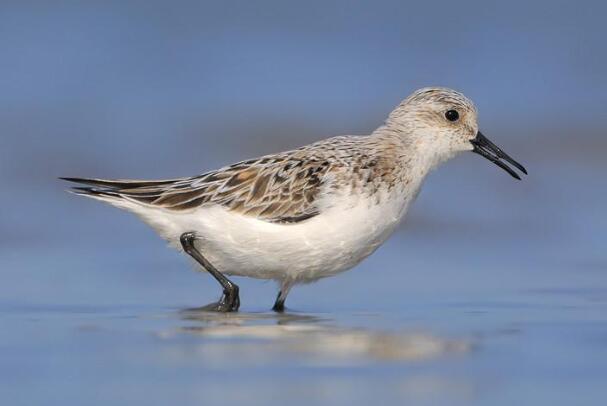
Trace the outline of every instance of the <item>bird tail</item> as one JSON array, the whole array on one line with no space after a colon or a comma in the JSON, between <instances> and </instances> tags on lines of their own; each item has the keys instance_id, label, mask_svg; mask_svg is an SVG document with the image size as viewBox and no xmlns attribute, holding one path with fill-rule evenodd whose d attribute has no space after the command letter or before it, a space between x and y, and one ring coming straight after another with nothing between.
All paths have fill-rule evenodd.
<instances>
[{"instance_id":1,"label":"bird tail","mask_svg":"<svg viewBox=\"0 0 607 406\"><path fill-rule=\"evenodd\" d=\"M59 179L86 186L76 186L69 189L69 192L107 202L116 206L124 208L128 208L134 205L138 205L150 203L158 197L162 192L163 188L180 180L181 179L161 180L114 180L68 177L62 177Z\"/></svg>"},{"instance_id":2,"label":"bird tail","mask_svg":"<svg viewBox=\"0 0 607 406\"><path fill-rule=\"evenodd\" d=\"M152 227L175 248L180 249L179 237L184 231L180 228L180 224L175 222L173 217L169 215L163 208L152 204L166 189L175 183L185 179L147 181L143 180L110 180L66 177L60 179L85 186L76 186L68 190L72 193L102 201L135 214Z\"/></svg>"}]
</instances>

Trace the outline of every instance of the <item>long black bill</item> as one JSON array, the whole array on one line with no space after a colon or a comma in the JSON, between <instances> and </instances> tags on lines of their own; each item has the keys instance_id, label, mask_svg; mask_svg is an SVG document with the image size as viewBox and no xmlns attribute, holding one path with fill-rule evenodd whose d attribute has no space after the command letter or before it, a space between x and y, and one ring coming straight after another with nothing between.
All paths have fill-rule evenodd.
<instances>
[{"instance_id":1,"label":"long black bill","mask_svg":"<svg viewBox=\"0 0 607 406\"><path fill-rule=\"evenodd\" d=\"M486 158L509 173L513 177L519 180L521 180L520 176L510 167L502 161L505 161L511 164L526 175L527 173L526 169L519 163L512 158L490 141L478 130L477 136L469 142L472 142L474 152Z\"/></svg>"}]
</instances>

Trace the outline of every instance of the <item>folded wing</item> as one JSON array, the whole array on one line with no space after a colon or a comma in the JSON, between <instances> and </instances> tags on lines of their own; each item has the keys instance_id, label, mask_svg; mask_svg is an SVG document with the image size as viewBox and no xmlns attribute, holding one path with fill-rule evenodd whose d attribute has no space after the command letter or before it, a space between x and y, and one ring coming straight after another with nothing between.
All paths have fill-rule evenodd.
<instances>
[{"instance_id":1,"label":"folded wing","mask_svg":"<svg viewBox=\"0 0 607 406\"><path fill-rule=\"evenodd\" d=\"M86 187L75 187L72 192L108 200L117 199L125 199L145 205L149 205L173 211L186 211L209 205L221 205L233 211L270 222L283 223L294 223L306 220L318 214L318 200L329 173L335 168L327 159L299 156L296 150L288 153L263 157L258 159L240 162L230 166L195 177L153 181L131 180L113 180L74 178L61 178L69 181L87 185Z\"/></svg>"}]
</instances>

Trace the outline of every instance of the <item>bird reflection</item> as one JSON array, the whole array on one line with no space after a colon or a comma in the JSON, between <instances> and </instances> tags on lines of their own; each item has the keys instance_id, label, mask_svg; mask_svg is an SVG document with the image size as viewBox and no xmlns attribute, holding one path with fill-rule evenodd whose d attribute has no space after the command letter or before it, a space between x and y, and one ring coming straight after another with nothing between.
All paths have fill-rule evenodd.
<instances>
[{"instance_id":1,"label":"bird reflection","mask_svg":"<svg viewBox=\"0 0 607 406\"><path fill-rule=\"evenodd\" d=\"M300 357L307 362L322 365L369 360L392 361L411 361L431 359L456 354L466 354L474 347L471 341L459 339L453 339L420 332L397 332L338 326L334 320L324 317L294 313L220 313L187 309L179 313L181 319L188 324L178 329L177 334L189 334L204 338L200 343L200 353L207 359L211 358L217 360L237 355L241 359L262 359L266 362L282 359L286 356Z\"/></svg>"}]
</instances>

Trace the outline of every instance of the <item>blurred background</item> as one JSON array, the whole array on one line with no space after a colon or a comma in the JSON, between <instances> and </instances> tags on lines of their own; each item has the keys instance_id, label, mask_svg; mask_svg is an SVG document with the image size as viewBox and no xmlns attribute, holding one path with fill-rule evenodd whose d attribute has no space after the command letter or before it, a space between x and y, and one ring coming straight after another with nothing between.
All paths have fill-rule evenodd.
<instances>
[{"instance_id":1,"label":"blurred background","mask_svg":"<svg viewBox=\"0 0 607 406\"><path fill-rule=\"evenodd\" d=\"M263 404L281 400L297 404L387 401L423 404L601 404L607 372L606 136L605 109L607 98L606 3L598 1L421 2L399 1L220 1L1 1L0 6L0 180L2 184L0 219L0 394L7 404L33 404L50 401L72 404L160 404L169 402ZM274 283L237 278L243 303L240 316L226 319L182 312L214 300L221 291L210 277L189 271L189 263L134 217L99 203L69 195L59 176L118 178L169 178L193 175L240 160L295 147L336 134L368 134L380 125L392 108L415 89L434 84L462 90L478 105L482 132L530 170L520 183L483 159L467 153L432 173L412 211L393 238L352 272L293 290L287 304L294 316L276 317L267 313L275 297Z\"/></svg>"}]
</instances>

